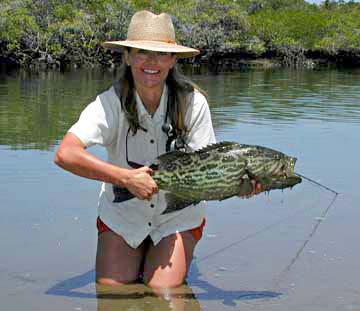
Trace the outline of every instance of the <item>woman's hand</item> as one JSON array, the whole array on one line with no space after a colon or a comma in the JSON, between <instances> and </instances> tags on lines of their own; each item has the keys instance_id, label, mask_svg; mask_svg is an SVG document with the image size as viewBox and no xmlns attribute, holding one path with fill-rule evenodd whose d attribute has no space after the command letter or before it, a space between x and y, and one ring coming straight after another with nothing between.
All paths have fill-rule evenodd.
<instances>
[{"instance_id":1,"label":"woman's hand","mask_svg":"<svg viewBox=\"0 0 360 311\"><path fill-rule=\"evenodd\" d=\"M127 176L126 180L123 185L135 196L139 199L145 199L150 200L153 194L158 193L158 188L155 182L151 176L152 172L151 168L145 166L141 168L129 170Z\"/></svg>"},{"instance_id":2,"label":"woman's hand","mask_svg":"<svg viewBox=\"0 0 360 311\"><path fill-rule=\"evenodd\" d=\"M84 144L73 133L67 133L59 146L54 159L55 163L64 169L69 171L77 175L88 178L102 181L126 188L135 196L140 199L150 199L152 195L158 191L157 185L151 176L152 170L148 167L144 167L137 169L130 169L122 168L102 160L93 155L85 150L86 148Z\"/></svg>"}]
</instances>

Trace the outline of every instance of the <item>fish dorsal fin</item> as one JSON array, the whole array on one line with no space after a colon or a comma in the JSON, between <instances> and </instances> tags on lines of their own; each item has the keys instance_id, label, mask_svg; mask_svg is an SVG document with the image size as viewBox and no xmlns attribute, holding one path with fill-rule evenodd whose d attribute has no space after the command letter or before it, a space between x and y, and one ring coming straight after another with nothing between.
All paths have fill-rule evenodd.
<instances>
[{"instance_id":1,"label":"fish dorsal fin","mask_svg":"<svg viewBox=\"0 0 360 311\"><path fill-rule=\"evenodd\" d=\"M155 162L158 166L162 166L162 164L174 162L176 160L180 159L180 158L188 156L188 153L176 150L177 151L172 151L161 155L156 158Z\"/></svg>"},{"instance_id":2,"label":"fish dorsal fin","mask_svg":"<svg viewBox=\"0 0 360 311\"><path fill-rule=\"evenodd\" d=\"M239 144L235 142L225 141L217 143L208 145L194 152L199 154L208 152L212 151L217 150L220 152L225 152L229 150L235 146L238 146Z\"/></svg>"},{"instance_id":3,"label":"fish dorsal fin","mask_svg":"<svg viewBox=\"0 0 360 311\"><path fill-rule=\"evenodd\" d=\"M221 153L225 153L230 150L235 146L239 146L237 142L224 141L217 143L208 145L200 149L193 152L173 151L163 154L157 157L153 164L159 167L167 167L168 164L176 161L180 161L185 158L190 157L196 153L201 158L207 157L209 152L214 151Z\"/></svg>"}]
</instances>

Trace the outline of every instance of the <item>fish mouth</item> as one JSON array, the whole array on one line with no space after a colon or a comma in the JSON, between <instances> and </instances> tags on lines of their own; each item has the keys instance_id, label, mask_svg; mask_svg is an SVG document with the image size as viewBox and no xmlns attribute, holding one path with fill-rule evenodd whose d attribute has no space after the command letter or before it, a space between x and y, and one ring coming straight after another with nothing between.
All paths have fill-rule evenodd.
<instances>
[{"instance_id":1,"label":"fish mouth","mask_svg":"<svg viewBox=\"0 0 360 311\"><path fill-rule=\"evenodd\" d=\"M302 178L298 176L294 175L289 175L289 176L281 178L269 179L271 180L264 181L264 184L265 190L268 185L271 185L271 189L283 189L288 187L292 187L296 185L297 184L302 182Z\"/></svg>"}]
</instances>

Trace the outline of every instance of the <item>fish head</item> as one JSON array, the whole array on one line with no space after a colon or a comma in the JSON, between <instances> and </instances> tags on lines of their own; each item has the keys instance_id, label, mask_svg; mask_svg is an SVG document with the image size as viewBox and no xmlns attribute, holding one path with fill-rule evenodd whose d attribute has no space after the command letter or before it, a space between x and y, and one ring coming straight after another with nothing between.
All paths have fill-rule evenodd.
<instances>
[{"instance_id":1,"label":"fish head","mask_svg":"<svg viewBox=\"0 0 360 311\"><path fill-rule=\"evenodd\" d=\"M280 174L286 177L294 175L295 165L297 159L293 157L285 156L280 160L282 165L280 170Z\"/></svg>"}]
</instances>

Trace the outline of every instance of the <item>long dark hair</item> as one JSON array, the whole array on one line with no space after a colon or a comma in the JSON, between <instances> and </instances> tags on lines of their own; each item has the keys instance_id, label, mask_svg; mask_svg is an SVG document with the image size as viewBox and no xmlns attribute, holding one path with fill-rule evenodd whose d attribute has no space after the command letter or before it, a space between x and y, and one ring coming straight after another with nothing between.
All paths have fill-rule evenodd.
<instances>
[{"instance_id":1,"label":"long dark hair","mask_svg":"<svg viewBox=\"0 0 360 311\"><path fill-rule=\"evenodd\" d=\"M176 64L169 72L166 81L168 88L168 116L177 136L186 135L187 131L184 121L187 109L195 90L201 92L205 97L207 94L183 74L180 71ZM130 66L127 66L125 62L121 65L119 81L115 82L119 84L114 86L118 91L118 95L121 102L122 108L129 123L130 128L134 135L135 135L138 129L141 128L138 117L135 98L135 86Z\"/></svg>"}]
</instances>

